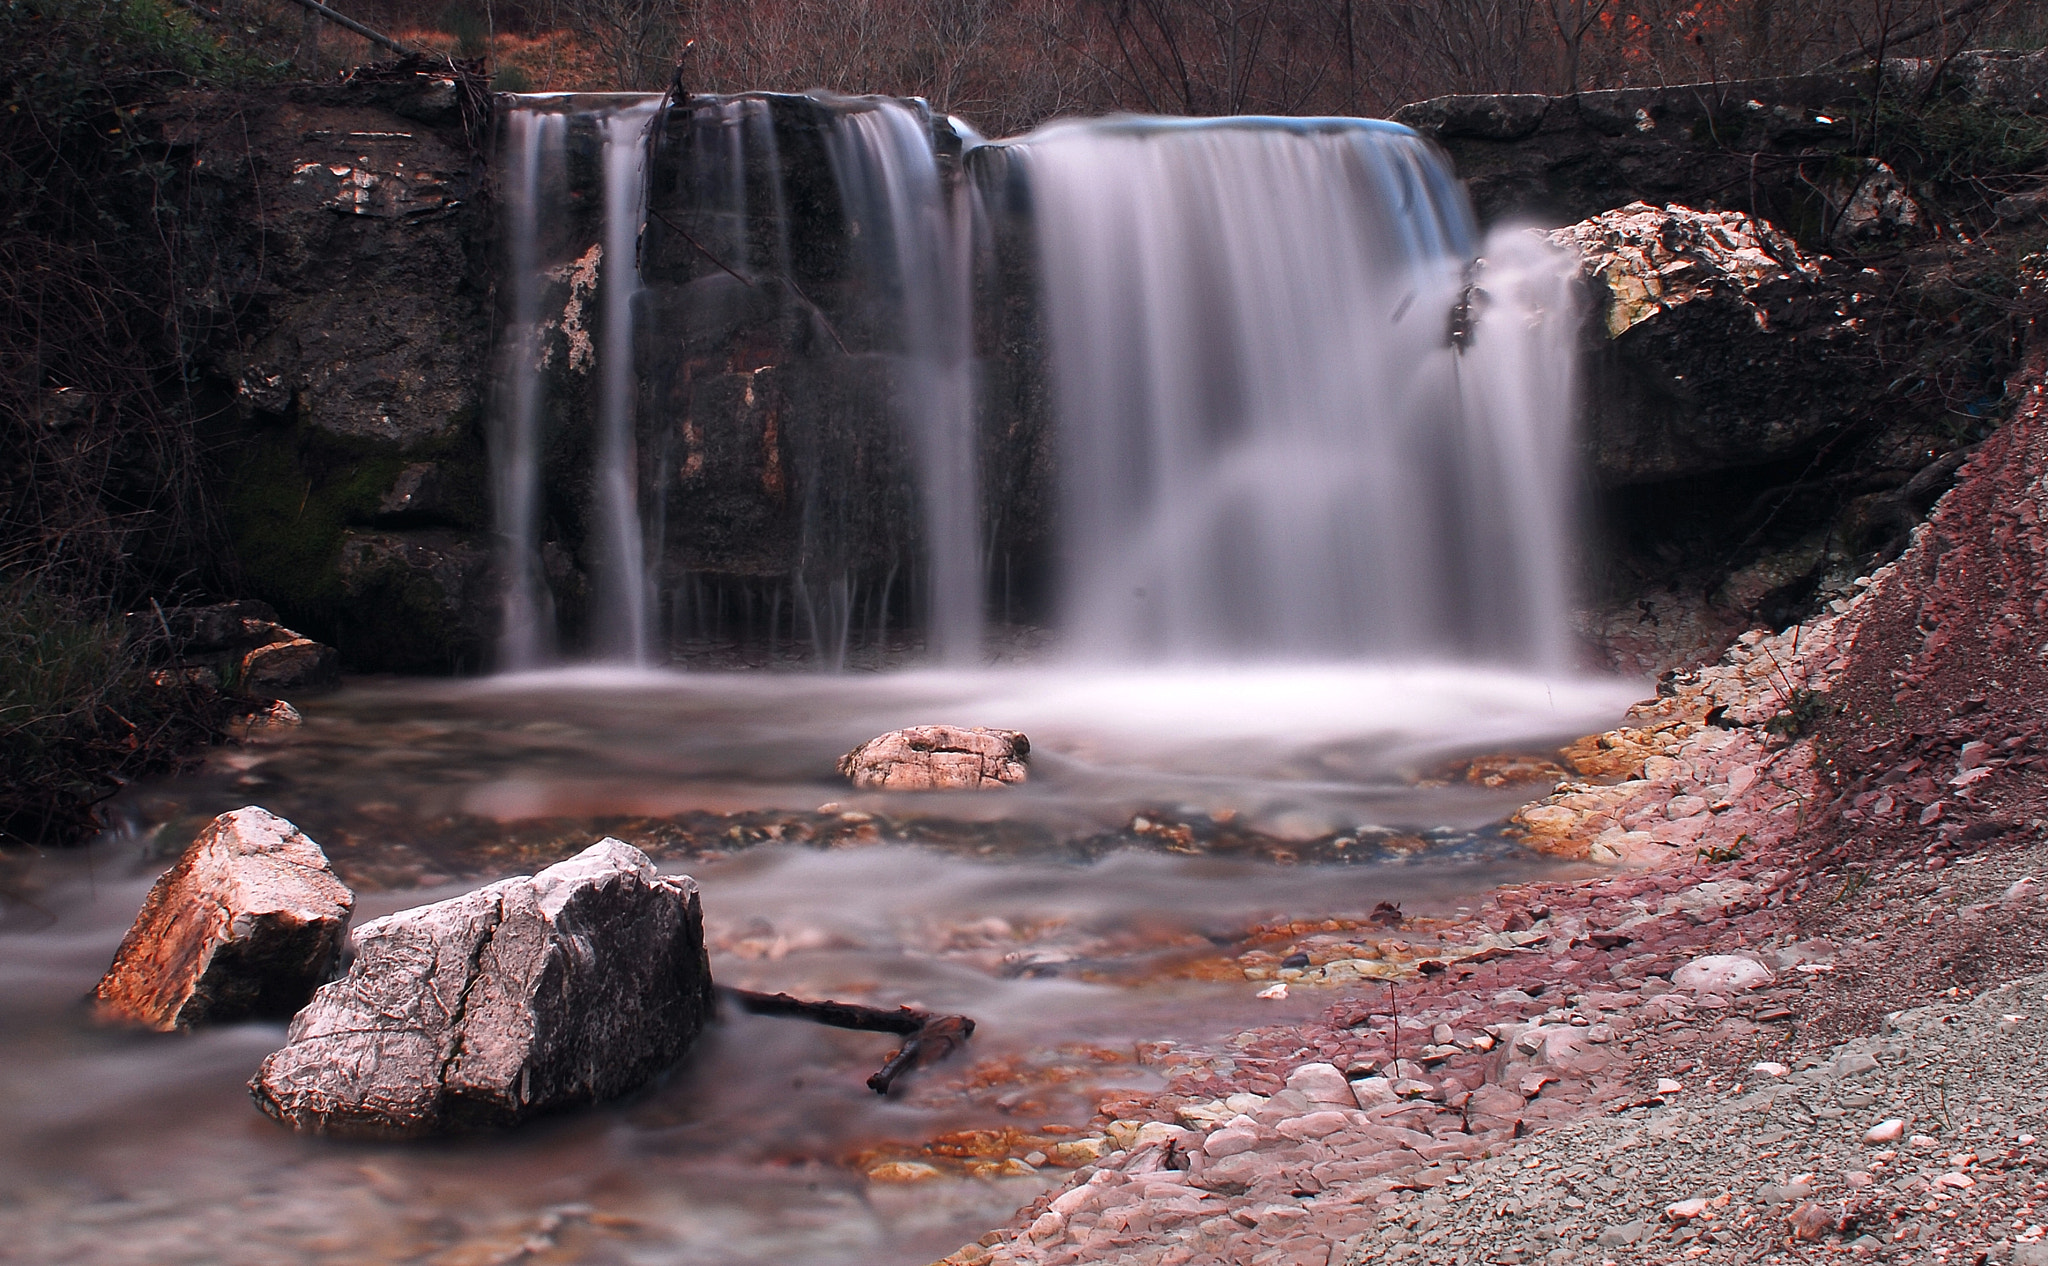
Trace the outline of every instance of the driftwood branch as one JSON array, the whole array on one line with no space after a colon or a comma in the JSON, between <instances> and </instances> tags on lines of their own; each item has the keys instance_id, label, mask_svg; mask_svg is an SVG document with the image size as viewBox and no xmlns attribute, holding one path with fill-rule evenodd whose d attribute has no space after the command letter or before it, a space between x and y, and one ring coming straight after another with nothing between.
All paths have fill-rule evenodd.
<instances>
[{"instance_id":1,"label":"driftwood branch","mask_svg":"<svg viewBox=\"0 0 2048 1266\"><path fill-rule=\"evenodd\" d=\"M327 20L401 56L411 56L418 55L417 51L334 10L316 0L292 0L296 3Z\"/></svg>"},{"instance_id":2,"label":"driftwood branch","mask_svg":"<svg viewBox=\"0 0 2048 1266\"><path fill-rule=\"evenodd\" d=\"M832 1001L801 1000L785 993L769 994L723 986L720 992L747 1013L802 1019L837 1028L899 1034L907 1039L865 1083L879 1094L887 1094L900 1076L918 1066L938 1062L962 1047L976 1029L974 1019L958 1015L935 1015L907 1007L890 1010Z\"/></svg>"}]
</instances>

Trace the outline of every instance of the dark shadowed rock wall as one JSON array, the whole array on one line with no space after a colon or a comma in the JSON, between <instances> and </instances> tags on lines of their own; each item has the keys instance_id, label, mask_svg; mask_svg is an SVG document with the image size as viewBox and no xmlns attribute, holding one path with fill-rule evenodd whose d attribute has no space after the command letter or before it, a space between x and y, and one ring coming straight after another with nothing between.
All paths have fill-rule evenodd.
<instances>
[{"instance_id":1,"label":"dark shadowed rock wall","mask_svg":"<svg viewBox=\"0 0 2048 1266\"><path fill-rule=\"evenodd\" d=\"M197 297L226 333L194 351L195 390L208 410L216 487L244 593L270 602L289 625L337 646L352 670L446 671L479 666L494 618L482 425L489 346L489 202L480 142L487 105L452 76L366 74L349 83L241 92L184 92L151 109L144 121L187 177L185 253L206 258L217 281Z\"/></svg>"}]
</instances>

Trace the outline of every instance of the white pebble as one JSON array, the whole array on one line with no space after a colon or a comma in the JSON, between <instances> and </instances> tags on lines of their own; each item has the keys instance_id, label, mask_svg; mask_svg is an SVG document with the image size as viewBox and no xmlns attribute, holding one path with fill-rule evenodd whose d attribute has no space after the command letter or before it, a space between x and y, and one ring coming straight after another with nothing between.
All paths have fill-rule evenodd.
<instances>
[{"instance_id":1,"label":"white pebble","mask_svg":"<svg viewBox=\"0 0 2048 1266\"><path fill-rule=\"evenodd\" d=\"M1670 979L1675 987L1699 993L1730 993L1757 988L1770 983L1774 979L1771 971L1756 960L1738 955L1708 955L1693 960L1675 971Z\"/></svg>"},{"instance_id":2,"label":"white pebble","mask_svg":"<svg viewBox=\"0 0 2048 1266\"><path fill-rule=\"evenodd\" d=\"M1763 1061L1752 1064L1752 1071L1759 1072L1771 1077L1783 1077L1788 1075L1790 1071L1789 1067L1781 1063L1770 1061Z\"/></svg>"},{"instance_id":3,"label":"white pebble","mask_svg":"<svg viewBox=\"0 0 2048 1266\"><path fill-rule=\"evenodd\" d=\"M1271 1000L1285 1000L1288 996L1288 985L1284 982L1275 984L1257 992L1255 996L1260 999Z\"/></svg>"},{"instance_id":4,"label":"white pebble","mask_svg":"<svg viewBox=\"0 0 2048 1266\"><path fill-rule=\"evenodd\" d=\"M1884 1121L1870 1128L1863 1136L1863 1143L1874 1145L1893 1142L1902 1137L1905 1127L1904 1119L1893 1118Z\"/></svg>"},{"instance_id":5,"label":"white pebble","mask_svg":"<svg viewBox=\"0 0 2048 1266\"><path fill-rule=\"evenodd\" d=\"M1655 1090L1658 1095L1674 1094L1683 1090L1683 1085L1679 1081L1669 1078L1660 1078L1656 1084Z\"/></svg>"}]
</instances>

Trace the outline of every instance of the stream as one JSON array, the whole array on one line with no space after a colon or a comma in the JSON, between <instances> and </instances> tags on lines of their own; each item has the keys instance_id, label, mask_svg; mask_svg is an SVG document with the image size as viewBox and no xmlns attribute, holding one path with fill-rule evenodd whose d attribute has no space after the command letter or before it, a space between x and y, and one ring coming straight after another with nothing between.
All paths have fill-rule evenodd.
<instances>
[{"instance_id":1,"label":"stream","mask_svg":"<svg viewBox=\"0 0 2048 1266\"><path fill-rule=\"evenodd\" d=\"M1527 853L1492 827L1531 791L1471 786L1438 774L1461 756L1536 751L1613 723L1640 683L1448 667L1222 670L691 674L587 668L474 681L364 680L302 706L304 725L216 751L200 770L129 789L112 807L119 825L88 848L0 862L0 1262L277 1262L920 1263L953 1250L1061 1178L1057 1169L879 1184L864 1169L966 1132L1010 1129L1056 1137L1086 1125L1100 1091L1162 1084L1142 1044L1218 1040L1246 1026L1321 1013L1335 993L1261 1001L1229 957L1261 921L1360 916L1387 900L1413 915L1456 915L1499 883L1578 872ZM252 1108L244 1085L284 1025L240 1024L181 1036L131 1032L98 1022L84 1002L153 880L211 815L252 802L290 818L321 843L358 896L355 923L532 870L612 833L701 882L715 976L724 984L972 1015L980 1025L965 1054L914 1074L886 1100L861 1084L891 1048L888 1038L730 1012L684 1064L631 1098L499 1134L404 1145L293 1137ZM1032 737L1032 781L1004 792L852 794L832 770L837 755L887 728L933 721L1015 727ZM1136 825L1169 819L1207 825L1164 846ZM1260 840L1259 849L1204 847L1208 837Z\"/></svg>"}]
</instances>

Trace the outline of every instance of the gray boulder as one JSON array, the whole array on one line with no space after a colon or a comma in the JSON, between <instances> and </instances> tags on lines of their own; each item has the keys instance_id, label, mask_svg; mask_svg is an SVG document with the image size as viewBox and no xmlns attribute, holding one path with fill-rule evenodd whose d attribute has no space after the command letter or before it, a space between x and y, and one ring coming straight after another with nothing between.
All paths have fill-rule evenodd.
<instances>
[{"instance_id":1,"label":"gray boulder","mask_svg":"<svg viewBox=\"0 0 2048 1266\"><path fill-rule=\"evenodd\" d=\"M104 1010L117 1017L162 1030L293 1013L332 975L340 959L354 897L334 874L321 848L290 822L253 805L219 816L195 838L175 866L158 879L95 993Z\"/></svg>"},{"instance_id":2,"label":"gray boulder","mask_svg":"<svg viewBox=\"0 0 2048 1266\"><path fill-rule=\"evenodd\" d=\"M712 1015L713 998L698 889L690 878L660 876L643 852L612 838L534 876L506 879L462 896L371 921L355 935L356 959L346 977L322 989L290 1025L287 1046L266 1058L250 1088L261 1110L301 1131L392 1137L508 1125L545 1111L603 1100L635 1090L684 1054Z\"/></svg>"}]
</instances>

